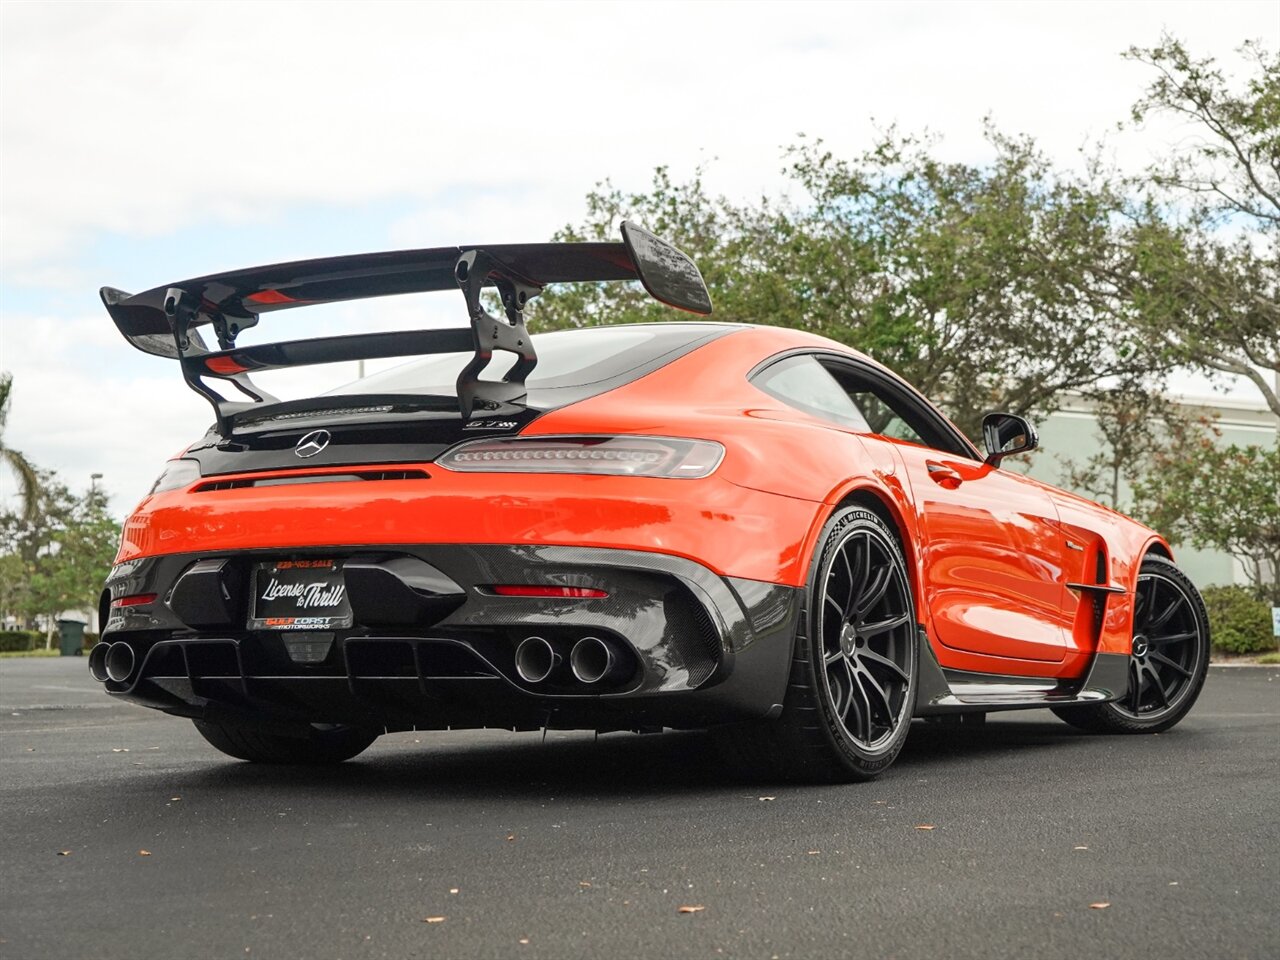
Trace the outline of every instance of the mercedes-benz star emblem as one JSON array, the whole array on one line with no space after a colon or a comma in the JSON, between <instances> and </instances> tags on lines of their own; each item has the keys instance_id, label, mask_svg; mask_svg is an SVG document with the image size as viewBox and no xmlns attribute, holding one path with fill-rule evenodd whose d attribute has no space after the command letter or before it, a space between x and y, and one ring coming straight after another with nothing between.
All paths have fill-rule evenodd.
<instances>
[{"instance_id":1,"label":"mercedes-benz star emblem","mask_svg":"<svg viewBox=\"0 0 1280 960\"><path fill-rule=\"evenodd\" d=\"M308 458L316 455L323 451L330 443L331 435L327 430L314 430L302 437L295 446L295 455L301 458Z\"/></svg>"}]
</instances>

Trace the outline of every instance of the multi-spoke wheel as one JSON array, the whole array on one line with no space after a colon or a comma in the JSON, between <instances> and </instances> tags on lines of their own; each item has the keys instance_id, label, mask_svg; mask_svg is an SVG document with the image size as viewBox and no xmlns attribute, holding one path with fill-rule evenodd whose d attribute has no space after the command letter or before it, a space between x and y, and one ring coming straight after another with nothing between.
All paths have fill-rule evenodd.
<instances>
[{"instance_id":1,"label":"multi-spoke wheel","mask_svg":"<svg viewBox=\"0 0 1280 960\"><path fill-rule=\"evenodd\" d=\"M851 743L872 754L895 742L900 726L911 721L906 709L915 655L914 618L908 581L897 545L888 533L874 524L861 524L846 530L827 553L818 591L822 601L816 616L815 645L821 648L820 670L829 707L828 718Z\"/></svg>"},{"instance_id":2,"label":"multi-spoke wheel","mask_svg":"<svg viewBox=\"0 0 1280 960\"><path fill-rule=\"evenodd\" d=\"M1127 695L1107 704L1061 708L1055 711L1065 722L1092 731L1121 732L1158 732L1172 727L1191 709L1203 685L1208 665L1210 640L1208 619L1201 596L1186 576L1165 558L1154 556L1144 559L1136 587L1134 623Z\"/></svg>"},{"instance_id":3,"label":"multi-spoke wheel","mask_svg":"<svg viewBox=\"0 0 1280 960\"><path fill-rule=\"evenodd\" d=\"M808 589L807 628L797 637L789 688L781 717L777 721L736 728L723 734L731 758L759 773L828 780L871 779L890 765L906 739L914 704L917 648L915 609L908 575L895 534L872 512L855 508L839 512L828 524L811 567Z\"/></svg>"}]
</instances>

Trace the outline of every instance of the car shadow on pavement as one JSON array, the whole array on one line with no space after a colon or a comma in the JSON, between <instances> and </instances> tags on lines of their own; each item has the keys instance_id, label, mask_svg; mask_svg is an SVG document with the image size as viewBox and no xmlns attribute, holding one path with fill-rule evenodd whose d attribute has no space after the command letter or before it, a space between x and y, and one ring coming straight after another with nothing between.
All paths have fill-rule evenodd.
<instances>
[{"instance_id":1,"label":"car shadow on pavement","mask_svg":"<svg viewBox=\"0 0 1280 960\"><path fill-rule=\"evenodd\" d=\"M442 744L438 738L418 749L402 738L389 749L374 749L356 760L332 767L284 767L212 760L208 768L187 774L184 780L214 787L281 788L289 792L312 786L338 794L366 795L399 793L457 799L490 795L625 796L710 792L779 783L767 775L747 776L722 762L712 736L704 732L669 732L657 735L614 734L542 740L536 735L523 735L504 742ZM916 773L967 763L986 754L1069 749L1090 739L1060 723L1001 723L965 730L916 722L895 767L910 767Z\"/></svg>"},{"instance_id":2,"label":"car shadow on pavement","mask_svg":"<svg viewBox=\"0 0 1280 960\"><path fill-rule=\"evenodd\" d=\"M213 760L209 768L184 778L208 786L280 787L293 792L300 786L363 795L409 794L441 798L528 795L634 795L649 789L655 794L720 788L727 782L710 736L700 732L672 732L658 735L610 734L595 740L588 738L541 742L536 735L515 736L508 742L460 743L456 746L436 740L419 748L402 741L386 751L375 748L355 760L331 767L286 767Z\"/></svg>"},{"instance_id":3,"label":"car shadow on pavement","mask_svg":"<svg viewBox=\"0 0 1280 960\"><path fill-rule=\"evenodd\" d=\"M1090 735L1059 721L1032 721L1017 719L966 727L917 721L912 726L910 736L895 764L916 763L944 763L953 758L962 762L985 754L1023 748L1061 748L1093 739Z\"/></svg>"}]
</instances>

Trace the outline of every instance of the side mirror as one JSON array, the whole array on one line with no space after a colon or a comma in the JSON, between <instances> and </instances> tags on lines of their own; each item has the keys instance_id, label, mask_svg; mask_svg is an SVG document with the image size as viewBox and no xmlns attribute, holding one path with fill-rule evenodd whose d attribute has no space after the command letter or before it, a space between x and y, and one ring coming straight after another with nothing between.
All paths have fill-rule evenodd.
<instances>
[{"instance_id":1,"label":"side mirror","mask_svg":"<svg viewBox=\"0 0 1280 960\"><path fill-rule=\"evenodd\" d=\"M1023 417L1007 413L992 412L985 415L982 422L984 440L988 455L984 462L993 466L998 466L1004 457L1029 451L1038 447L1038 435L1034 427Z\"/></svg>"}]
</instances>

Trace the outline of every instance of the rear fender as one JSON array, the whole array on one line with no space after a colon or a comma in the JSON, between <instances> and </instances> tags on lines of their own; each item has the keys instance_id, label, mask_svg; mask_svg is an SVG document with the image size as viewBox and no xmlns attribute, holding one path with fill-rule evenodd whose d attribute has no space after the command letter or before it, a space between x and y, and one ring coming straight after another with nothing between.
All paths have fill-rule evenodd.
<instances>
[{"instance_id":1,"label":"rear fender","mask_svg":"<svg viewBox=\"0 0 1280 960\"><path fill-rule=\"evenodd\" d=\"M805 541L804 549L812 564L819 545L818 541L827 522L841 508L863 505L886 521L898 536L911 584L918 623L926 623L926 608L923 595L924 573L921 563L920 534L918 522L907 493L898 477L878 471L874 475L853 478L839 485L825 499L828 509L820 511Z\"/></svg>"}]
</instances>

